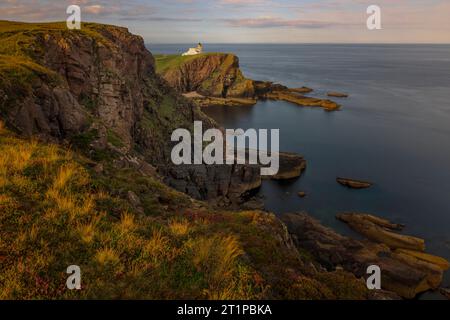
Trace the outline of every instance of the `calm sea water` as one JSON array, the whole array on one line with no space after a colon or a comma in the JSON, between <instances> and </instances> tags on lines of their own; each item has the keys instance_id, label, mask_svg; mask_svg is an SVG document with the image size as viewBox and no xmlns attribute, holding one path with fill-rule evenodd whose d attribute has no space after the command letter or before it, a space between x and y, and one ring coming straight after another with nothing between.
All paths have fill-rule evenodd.
<instances>
[{"instance_id":1,"label":"calm sea water","mask_svg":"<svg viewBox=\"0 0 450 320\"><path fill-rule=\"evenodd\" d=\"M335 214L344 211L351 211L372 213L406 225L405 233L425 238L428 251L450 259L450 45L205 45L208 52L232 52L239 56L241 67L247 77L259 80L269 80L293 87L308 86L314 89L313 96L324 97L327 91L349 92L350 98L338 100L343 104L342 111L329 113L320 109L299 107L285 102L259 102L256 106L248 108L209 108L204 111L226 128L280 128L281 150L301 153L308 160L308 169L301 179L291 182L265 182L260 192L266 198L266 207L276 213L306 211L340 232L351 234L346 226L335 220ZM351 190L338 185L335 180L337 176L374 181L376 186L367 190ZM184 51L186 45L150 45L149 49L154 53L175 53ZM298 191L307 191L308 196L302 199L297 196ZM448 273L445 282L450 285Z\"/></svg>"}]
</instances>

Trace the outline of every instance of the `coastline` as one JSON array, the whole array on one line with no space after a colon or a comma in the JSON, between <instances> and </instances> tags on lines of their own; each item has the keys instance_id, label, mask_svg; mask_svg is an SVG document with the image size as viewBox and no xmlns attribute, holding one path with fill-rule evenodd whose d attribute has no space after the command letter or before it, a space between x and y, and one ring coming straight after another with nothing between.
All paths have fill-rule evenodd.
<instances>
[{"instance_id":1,"label":"coastline","mask_svg":"<svg viewBox=\"0 0 450 320\"><path fill-rule=\"evenodd\" d=\"M162 298L239 299L370 299L395 298L391 293L368 291L363 278L354 270L337 265L328 268L306 253L304 244L296 247L285 225L271 213L259 210L257 200L248 208L241 207L249 194L261 185L260 167L238 166L229 167L201 165L195 168L173 166L168 159L173 144L168 143L174 128L189 127L193 121L204 121L206 128L217 128L217 123L202 112L199 107L180 95L179 88L190 89L194 83L214 98L253 98L273 94L291 95L289 88L269 82L257 82L244 77L238 67L236 57L225 55L211 57L227 67L211 73L210 63L206 64L206 73L193 72L189 81L179 80L176 89L156 75L153 55L144 48L143 38L131 34L124 28L88 23L83 31L63 37L64 24L12 24L0 21L1 30L7 30L6 37L21 37L19 51L7 41L1 41L7 55L1 57L5 71L1 78L2 121L0 125L0 142L4 151L0 160L11 165L1 172L3 217L0 221L6 248L0 252L2 274L12 281L2 294L6 297L74 297L60 290L61 271L70 263L78 262L86 272L89 291L82 291L80 297ZM389 248L368 253L401 256L389 265L413 268L415 276L405 280L394 266L392 279L401 283L391 289L407 299L437 286L442 274L432 266L447 267L442 260L410 249L423 249L421 241L380 229L393 225L372 216L367 226L375 230L365 235L380 242L374 235L381 235ZM278 178L286 182L293 181L304 173L305 161L299 154L283 153L284 165ZM331 238L341 238L344 252L355 249L344 245L349 241L364 249L366 245L331 234ZM319 227L319 238L331 233ZM25 285L38 278L36 289ZM30 42L36 46L32 53L25 49ZM19 257L28 257L26 271ZM313 102L295 92L295 97L319 104L318 99ZM403 248L405 242L421 245ZM329 117L336 117L336 113L320 112ZM308 193L307 201L314 197L314 193ZM231 208L233 198L239 201ZM202 73L207 78L195 78ZM216 204L205 200L218 200Z\"/></svg>"}]
</instances>

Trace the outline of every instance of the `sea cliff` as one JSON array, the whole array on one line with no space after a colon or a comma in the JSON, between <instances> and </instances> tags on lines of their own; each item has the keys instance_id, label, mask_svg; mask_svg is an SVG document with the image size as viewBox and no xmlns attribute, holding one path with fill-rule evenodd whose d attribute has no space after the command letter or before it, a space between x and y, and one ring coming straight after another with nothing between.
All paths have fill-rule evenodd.
<instances>
[{"instance_id":1,"label":"sea cliff","mask_svg":"<svg viewBox=\"0 0 450 320\"><path fill-rule=\"evenodd\" d=\"M221 53L206 53L187 57L175 55L156 55L156 70L168 83L171 87L181 93L188 94L195 91L196 95L190 95L200 106L205 107L211 105L221 105L232 106L256 104L257 100L268 99L286 101L300 106L321 107L329 111L339 110L340 105L330 100L313 98L304 94L312 92L306 88L289 88L285 86L265 81L256 81L245 77L239 66L239 58L233 54Z\"/></svg>"},{"instance_id":2,"label":"sea cliff","mask_svg":"<svg viewBox=\"0 0 450 320\"><path fill-rule=\"evenodd\" d=\"M0 292L0 299L354 299L393 298L393 293L368 291L361 275L348 269L330 268L313 255L317 252L295 241L291 230L273 214L261 210L225 209L203 200L220 195L223 203L258 186L261 177L246 166L182 168L170 166L170 134L174 128L190 126L194 120L202 120L206 127L215 127L214 121L205 116L198 107L173 88L155 70L155 60L140 38L124 28L98 24L83 24L81 31L68 31L63 23L35 24L0 21ZM238 95L251 92L240 79L234 58L223 60L237 78L225 85L217 82L205 87L205 94ZM83 273L82 291L65 290L67 266L78 264ZM303 158L287 154L285 162L293 168L283 170L280 179L300 175L306 166ZM422 286L412 292L420 292L430 287ZM434 287L439 274L431 279Z\"/></svg>"}]
</instances>

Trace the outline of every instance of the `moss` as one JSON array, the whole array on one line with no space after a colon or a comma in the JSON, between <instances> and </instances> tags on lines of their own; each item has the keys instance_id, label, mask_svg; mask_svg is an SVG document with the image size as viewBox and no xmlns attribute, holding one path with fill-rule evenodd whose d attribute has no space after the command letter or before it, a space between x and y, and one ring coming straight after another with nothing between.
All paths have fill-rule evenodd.
<instances>
[{"instance_id":1,"label":"moss","mask_svg":"<svg viewBox=\"0 0 450 320\"><path fill-rule=\"evenodd\" d=\"M80 97L80 104L84 106L90 111L94 111L97 109L98 105L98 100L95 98L93 98L82 93Z\"/></svg>"},{"instance_id":2,"label":"moss","mask_svg":"<svg viewBox=\"0 0 450 320\"><path fill-rule=\"evenodd\" d=\"M90 149L90 144L96 140L99 136L98 130L94 129L87 132L82 133L71 138L72 142L75 147L84 151L86 151Z\"/></svg>"},{"instance_id":3,"label":"moss","mask_svg":"<svg viewBox=\"0 0 450 320\"><path fill-rule=\"evenodd\" d=\"M114 130L110 129L108 129L107 132L107 141L113 145L114 146L120 148L125 146L125 145L119 136L119 135L114 132Z\"/></svg>"},{"instance_id":4,"label":"moss","mask_svg":"<svg viewBox=\"0 0 450 320\"><path fill-rule=\"evenodd\" d=\"M162 101L158 110L159 110L161 116L169 120L171 119L176 109L175 108L175 103L174 99L170 96L164 96L163 100Z\"/></svg>"},{"instance_id":5,"label":"moss","mask_svg":"<svg viewBox=\"0 0 450 320\"><path fill-rule=\"evenodd\" d=\"M18 56L14 56L0 55L0 87L7 91L12 97L17 98L23 97L32 90L31 88L34 81L41 80L51 84L58 84L61 80L59 76L54 72L46 68L39 65L27 58Z\"/></svg>"}]
</instances>

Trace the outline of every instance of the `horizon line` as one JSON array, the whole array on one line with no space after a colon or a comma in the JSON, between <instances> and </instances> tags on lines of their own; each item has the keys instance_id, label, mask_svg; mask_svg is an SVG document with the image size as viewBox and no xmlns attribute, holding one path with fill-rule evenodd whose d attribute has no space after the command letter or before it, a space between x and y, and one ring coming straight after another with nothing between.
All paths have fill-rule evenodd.
<instances>
[{"instance_id":1,"label":"horizon line","mask_svg":"<svg viewBox=\"0 0 450 320\"><path fill-rule=\"evenodd\" d=\"M262 45L317 45L321 44L328 45L353 45L357 44L368 45L450 45L450 42L205 42L199 41L203 44L210 45L236 44L242 44L255 45L253 44ZM195 42L153 42L144 40L145 44L164 45L191 45Z\"/></svg>"}]
</instances>

